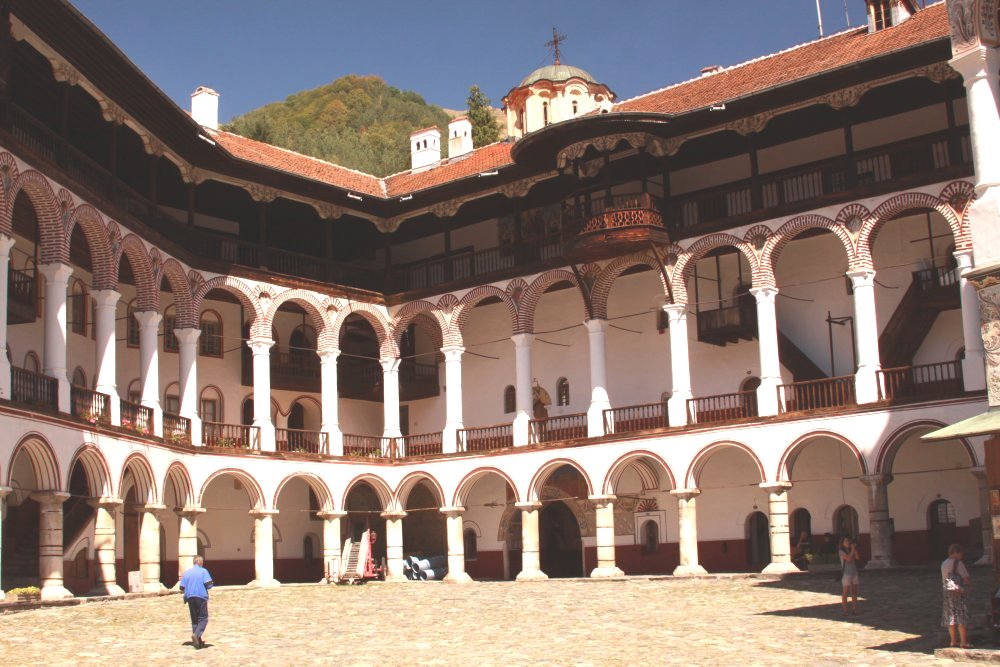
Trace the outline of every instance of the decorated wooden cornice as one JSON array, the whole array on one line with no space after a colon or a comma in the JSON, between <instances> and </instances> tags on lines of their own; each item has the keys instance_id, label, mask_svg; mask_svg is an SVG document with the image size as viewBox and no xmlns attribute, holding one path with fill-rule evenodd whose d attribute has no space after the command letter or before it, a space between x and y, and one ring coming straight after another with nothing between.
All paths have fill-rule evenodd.
<instances>
[{"instance_id":1,"label":"decorated wooden cornice","mask_svg":"<svg viewBox=\"0 0 1000 667\"><path fill-rule=\"evenodd\" d=\"M984 46L989 47L1000 46L1000 12L998 12L998 0L948 0L948 14L951 31L952 50L955 55Z\"/></svg>"}]
</instances>

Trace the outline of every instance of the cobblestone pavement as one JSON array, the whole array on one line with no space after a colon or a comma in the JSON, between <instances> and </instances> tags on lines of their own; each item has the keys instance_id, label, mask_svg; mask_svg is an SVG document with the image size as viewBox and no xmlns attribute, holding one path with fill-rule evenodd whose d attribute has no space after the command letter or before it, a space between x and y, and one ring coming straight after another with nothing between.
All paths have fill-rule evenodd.
<instances>
[{"instance_id":1,"label":"cobblestone pavement","mask_svg":"<svg viewBox=\"0 0 1000 667\"><path fill-rule=\"evenodd\" d=\"M933 649L947 642L940 622L940 576L933 571L862 572L862 599L857 617L841 614L838 583L828 574L799 575L782 579L630 579L622 581L567 580L530 583L497 582L460 586L437 583L370 584L356 587L288 586L273 590L226 588L213 590L206 650L191 648L187 610L177 595L25 611L0 618L0 665L387 665L556 664L605 665L679 664L688 665L908 665L947 664L933 656ZM976 590L969 609L979 614L985 608L991 571L975 571Z\"/></svg>"}]
</instances>

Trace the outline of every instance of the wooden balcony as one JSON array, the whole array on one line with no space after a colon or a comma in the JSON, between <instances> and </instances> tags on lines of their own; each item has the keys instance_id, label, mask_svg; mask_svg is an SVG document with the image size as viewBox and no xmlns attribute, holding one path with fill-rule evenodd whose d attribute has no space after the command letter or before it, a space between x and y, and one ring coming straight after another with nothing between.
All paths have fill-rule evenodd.
<instances>
[{"instance_id":1,"label":"wooden balcony","mask_svg":"<svg viewBox=\"0 0 1000 667\"><path fill-rule=\"evenodd\" d=\"M479 452L503 449L513 447L513 437L512 424L502 424L490 426L461 429L457 433L457 452Z\"/></svg>"},{"instance_id":2,"label":"wooden balcony","mask_svg":"<svg viewBox=\"0 0 1000 667\"><path fill-rule=\"evenodd\" d=\"M276 440L276 450L280 452L293 452L323 455L329 454L329 436L328 432L283 428L275 428Z\"/></svg>"},{"instance_id":3,"label":"wooden balcony","mask_svg":"<svg viewBox=\"0 0 1000 667\"><path fill-rule=\"evenodd\" d=\"M7 319L8 325L20 324L34 322L37 318L37 282L34 272L25 271L9 268L8 277L8 296Z\"/></svg>"},{"instance_id":4,"label":"wooden balcony","mask_svg":"<svg viewBox=\"0 0 1000 667\"><path fill-rule=\"evenodd\" d=\"M540 420L530 420L529 443L537 444L576 439L587 437L588 433L586 413L555 416Z\"/></svg>"},{"instance_id":5,"label":"wooden balcony","mask_svg":"<svg viewBox=\"0 0 1000 667\"><path fill-rule=\"evenodd\" d=\"M110 410L110 395L94 391L84 387L72 385L70 389L71 415L93 425L100 424L106 425L111 423Z\"/></svg>"},{"instance_id":6,"label":"wooden balcony","mask_svg":"<svg viewBox=\"0 0 1000 667\"><path fill-rule=\"evenodd\" d=\"M857 404L855 393L855 377L851 375L778 385L779 412L784 413L799 412L849 407Z\"/></svg>"},{"instance_id":7,"label":"wooden balcony","mask_svg":"<svg viewBox=\"0 0 1000 667\"><path fill-rule=\"evenodd\" d=\"M648 248L651 243L662 246L668 245L670 240L663 221L660 204L648 193L597 198L581 204L580 209L569 214L578 221L574 225L578 231L567 240L564 246L564 253L575 261L588 262L625 254Z\"/></svg>"},{"instance_id":8,"label":"wooden balcony","mask_svg":"<svg viewBox=\"0 0 1000 667\"><path fill-rule=\"evenodd\" d=\"M259 427L247 425L237 425L204 421L202 425L202 446L224 449L255 450L260 450L260 431Z\"/></svg>"},{"instance_id":9,"label":"wooden balcony","mask_svg":"<svg viewBox=\"0 0 1000 667\"><path fill-rule=\"evenodd\" d=\"M54 411L58 409L58 384L55 378L39 373L16 367L12 367L11 371L12 375L11 400L20 403L39 409Z\"/></svg>"},{"instance_id":10,"label":"wooden balcony","mask_svg":"<svg viewBox=\"0 0 1000 667\"><path fill-rule=\"evenodd\" d=\"M747 391L711 396L687 399L688 424L700 424L730 422L756 418L758 414L757 396L755 391Z\"/></svg>"},{"instance_id":11,"label":"wooden balcony","mask_svg":"<svg viewBox=\"0 0 1000 667\"><path fill-rule=\"evenodd\" d=\"M163 412L163 439L168 442L175 444L188 445L192 445L191 436L191 423L189 419L172 413Z\"/></svg>"},{"instance_id":12,"label":"wooden balcony","mask_svg":"<svg viewBox=\"0 0 1000 667\"><path fill-rule=\"evenodd\" d=\"M443 440L441 432L433 433L407 435L398 439L397 449L402 457L413 457L439 455L443 453Z\"/></svg>"},{"instance_id":13,"label":"wooden balcony","mask_svg":"<svg viewBox=\"0 0 1000 667\"><path fill-rule=\"evenodd\" d=\"M879 399L893 403L951 398L961 396L964 392L962 365L960 361L950 361L931 364L883 369L877 372Z\"/></svg>"},{"instance_id":14,"label":"wooden balcony","mask_svg":"<svg viewBox=\"0 0 1000 667\"><path fill-rule=\"evenodd\" d=\"M668 406L666 402L654 403L620 407L604 410L603 414L605 434L619 434L651 430L664 429L669 427Z\"/></svg>"},{"instance_id":15,"label":"wooden balcony","mask_svg":"<svg viewBox=\"0 0 1000 667\"><path fill-rule=\"evenodd\" d=\"M753 296L748 294L738 297L736 305L725 305L717 309L697 312L697 333L699 341L721 346L731 343L735 344L741 341L749 341L754 339L758 336L756 303Z\"/></svg>"},{"instance_id":16,"label":"wooden balcony","mask_svg":"<svg viewBox=\"0 0 1000 667\"><path fill-rule=\"evenodd\" d=\"M343 438L344 455L348 456L373 459L377 459L390 458L386 445L389 440L380 436L368 436L344 433Z\"/></svg>"},{"instance_id":17,"label":"wooden balcony","mask_svg":"<svg viewBox=\"0 0 1000 667\"><path fill-rule=\"evenodd\" d=\"M154 430L154 416L152 408L120 398L121 426L123 429L146 435L152 434Z\"/></svg>"}]
</instances>

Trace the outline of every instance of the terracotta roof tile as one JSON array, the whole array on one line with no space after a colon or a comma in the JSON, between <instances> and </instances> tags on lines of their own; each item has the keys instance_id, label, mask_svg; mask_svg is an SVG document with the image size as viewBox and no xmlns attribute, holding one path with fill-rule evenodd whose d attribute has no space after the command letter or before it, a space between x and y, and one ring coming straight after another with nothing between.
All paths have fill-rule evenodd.
<instances>
[{"instance_id":1,"label":"terracotta roof tile","mask_svg":"<svg viewBox=\"0 0 1000 667\"><path fill-rule=\"evenodd\" d=\"M512 144L507 142L498 142L480 148L453 161L445 159L439 165L426 170L415 172L407 171L386 178L388 196L396 196L425 189L451 181L500 168L513 163L510 155Z\"/></svg>"}]
</instances>

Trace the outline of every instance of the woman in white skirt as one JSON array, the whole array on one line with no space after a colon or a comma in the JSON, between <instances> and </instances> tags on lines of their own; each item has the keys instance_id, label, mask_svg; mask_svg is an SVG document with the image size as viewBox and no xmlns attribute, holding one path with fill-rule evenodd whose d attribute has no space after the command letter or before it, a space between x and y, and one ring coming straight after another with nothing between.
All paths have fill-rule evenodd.
<instances>
[{"instance_id":1,"label":"woman in white skirt","mask_svg":"<svg viewBox=\"0 0 1000 667\"><path fill-rule=\"evenodd\" d=\"M961 545L953 544L948 549L949 557L942 562L941 569L943 592L943 604L942 625L948 628L951 647L971 648L967 636L967 620L968 616L966 601L969 586L971 581L968 569L963 561L964 551ZM956 643L956 626L958 631L958 639L960 643Z\"/></svg>"}]
</instances>

